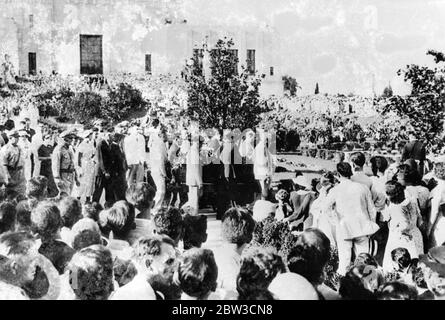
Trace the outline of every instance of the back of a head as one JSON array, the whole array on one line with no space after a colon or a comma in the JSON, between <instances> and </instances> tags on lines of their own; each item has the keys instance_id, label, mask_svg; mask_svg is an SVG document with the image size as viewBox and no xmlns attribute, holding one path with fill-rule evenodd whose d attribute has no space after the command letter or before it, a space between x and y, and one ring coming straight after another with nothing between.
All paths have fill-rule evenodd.
<instances>
[{"instance_id":1,"label":"back of a head","mask_svg":"<svg viewBox=\"0 0 445 320\"><path fill-rule=\"evenodd\" d=\"M383 282L383 278L381 279L374 279L381 276L377 274L375 267L367 265L358 265L352 267L340 281L340 285L339 292L344 300L375 300L374 292L371 288L371 281L373 285L376 281ZM374 286L378 287L377 282Z\"/></svg>"},{"instance_id":2,"label":"back of a head","mask_svg":"<svg viewBox=\"0 0 445 320\"><path fill-rule=\"evenodd\" d=\"M113 277L113 260L111 252L101 245L94 245L83 249L76 253L69 264L70 285L78 299L83 300L106 300L113 291L114 290Z\"/></svg>"},{"instance_id":3,"label":"back of a head","mask_svg":"<svg viewBox=\"0 0 445 320\"><path fill-rule=\"evenodd\" d=\"M2 202L0 205L0 234L9 231L14 231L15 227L16 219L16 207L13 203L7 202Z\"/></svg>"},{"instance_id":4,"label":"back of a head","mask_svg":"<svg viewBox=\"0 0 445 320\"><path fill-rule=\"evenodd\" d=\"M110 208L103 211L99 214L99 224L103 232L107 234L111 232L117 237L123 240L128 234L135 226L134 211L134 207L130 208L128 203L117 203Z\"/></svg>"},{"instance_id":5,"label":"back of a head","mask_svg":"<svg viewBox=\"0 0 445 320\"><path fill-rule=\"evenodd\" d=\"M83 215L85 218L89 218L97 222L99 218L99 214L103 209L103 208L99 203L95 202L91 203L90 202L84 204L82 210Z\"/></svg>"},{"instance_id":6,"label":"back of a head","mask_svg":"<svg viewBox=\"0 0 445 320\"><path fill-rule=\"evenodd\" d=\"M361 152L356 152L351 156L350 161L356 166L361 168L365 165L366 161L366 159L365 155Z\"/></svg>"},{"instance_id":7,"label":"back of a head","mask_svg":"<svg viewBox=\"0 0 445 320\"><path fill-rule=\"evenodd\" d=\"M206 242L207 238L207 217L204 215L200 215L196 216L187 214L183 218L183 236L184 248L185 250L190 249L193 247L201 248L202 243Z\"/></svg>"},{"instance_id":8,"label":"back of a head","mask_svg":"<svg viewBox=\"0 0 445 320\"><path fill-rule=\"evenodd\" d=\"M97 232L100 233L100 228L98 224L93 220L89 218L83 218L74 224L71 230L73 234L76 234L81 232L85 230L92 230Z\"/></svg>"},{"instance_id":9,"label":"back of a head","mask_svg":"<svg viewBox=\"0 0 445 320\"><path fill-rule=\"evenodd\" d=\"M14 120L10 119L6 120L6 121L4 125L5 126L5 130L9 131L15 128L15 124Z\"/></svg>"},{"instance_id":10,"label":"back of a head","mask_svg":"<svg viewBox=\"0 0 445 320\"><path fill-rule=\"evenodd\" d=\"M75 251L79 251L83 249L92 245L100 245L102 241L101 240L101 236L99 232L94 230L90 230L86 229L87 230L83 230L75 235L73 240L72 247Z\"/></svg>"},{"instance_id":11,"label":"back of a head","mask_svg":"<svg viewBox=\"0 0 445 320\"><path fill-rule=\"evenodd\" d=\"M411 257L409 251L405 248L400 247L391 251L391 257L393 262L398 266L399 270L404 269L409 267L411 263Z\"/></svg>"},{"instance_id":12,"label":"back of a head","mask_svg":"<svg viewBox=\"0 0 445 320\"><path fill-rule=\"evenodd\" d=\"M237 279L237 289L240 299L242 299L251 295L255 292L267 290L267 289L272 281L278 274L286 272L286 267L280 255L279 256L275 249L259 247L251 247L243 252L240 270Z\"/></svg>"},{"instance_id":13,"label":"back of a head","mask_svg":"<svg viewBox=\"0 0 445 320\"><path fill-rule=\"evenodd\" d=\"M44 240L49 239L54 239L57 235L60 230L62 226L62 220L59 209L57 207L53 202L45 201L38 204L37 207L32 210L31 215L32 229Z\"/></svg>"},{"instance_id":14,"label":"back of a head","mask_svg":"<svg viewBox=\"0 0 445 320\"><path fill-rule=\"evenodd\" d=\"M29 253L32 249L36 243L36 239L28 232L7 232L0 235L0 255L8 257L12 257L18 255L25 255Z\"/></svg>"},{"instance_id":15,"label":"back of a head","mask_svg":"<svg viewBox=\"0 0 445 320\"><path fill-rule=\"evenodd\" d=\"M382 156L375 156L370 159L373 175L376 176L380 171L380 173L384 173L388 167L388 162L386 158Z\"/></svg>"},{"instance_id":16,"label":"back of a head","mask_svg":"<svg viewBox=\"0 0 445 320\"><path fill-rule=\"evenodd\" d=\"M388 181L385 185L385 191L387 196L391 203L398 204L402 203L405 199L405 189L399 182L393 181Z\"/></svg>"},{"instance_id":17,"label":"back of a head","mask_svg":"<svg viewBox=\"0 0 445 320\"><path fill-rule=\"evenodd\" d=\"M156 233L161 234L167 235L176 242L180 240L183 230L183 220L181 210L177 208L173 207L162 207L158 212L153 219L156 231Z\"/></svg>"},{"instance_id":18,"label":"back of a head","mask_svg":"<svg viewBox=\"0 0 445 320\"><path fill-rule=\"evenodd\" d=\"M149 237L142 237L137 240L133 245L133 259L138 263L145 266L153 259L153 257L161 255L161 247L163 243L170 245L174 248L175 244L174 241L169 237L165 235L154 235Z\"/></svg>"},{"instance_id":19,"label":"back of a head","mask_svg":"<svg viewBox=\"0 0 445 320\"><path fill-rule=\"evenodd\" d=\"M418 296L418 293L416 288L402 282L395 281L393 282L389 282L380 288L377 294L377 299L380 300L417 300Z\"/></svg>"},{"instance_id":20,"label":"back of a head","mask_svg":"<svg viewBox=\"0 0 445 320\"><path fill-rule=\"evenodd\" d=\"M222 221L222 234L223 238L226 242L233 243L238 245L242 245L248 243L252 240L253 233L255 226L255 222L252 217L252 216L248 210L239 208L231 208L225 212Z\"/></svg>"},{"instance_id":21,"label":"back of a head","mask_svg":"<svg viewBox=\"0 0 445 320\"><path fill-rule=\"evenodd\" d=\"M400 183L404 185L409 184L413 185L417 185L420 184L421 178L420 174L418 173L417 169L413 169L410 165L406 164L403 164L398 167L397 180Z\"/></svg>"},{"instance_id":22,"label":"back of a head","mask_svg":"<svg viewBox=\"0 0 445 320\"><path fill-rule=\"evenodd\" d=\"M216 290L217 284L218 270L212 250L207 249L193 248L183 253L178 266L177 272L175 276L179 286L183 292L192 297L199 299L205 299L211 292Z\"/></svg>"},{"instance_id":23,"label":"back of a head","mask_svg":"<svg viewBox=\"0 0 445 320\"><path fill-rule=\"evenodd\" d=\"M134 205L137 210L142 211L150 208L152 204L155 195L155 191L153 187L146 183L136 183L138 184L133 184L127 189L126 196L127 200Z\"/></svg>"},{"instance_id":24,"label":"back of a head","mask_svg":"<svg viewBox=\"0 0 445 320\"><path fill-rule=\"evenodd\" d=\"M63 226L67 227L67 228L71 229L72 227L76 222L82 218L82 206L81 202L77 199L73 197L67 197L62 199L59 203L59 208L60 212L63 222Z\"/></svg>"},{"instance_id":25,"label":"back of a head","mask_svg":"<svg viewBox=\"0 0 445 320\"><path fill-rule=\"evenodd\" d=\"M341 176L345 178L349 178L353 175L351 166L349 163L345 162L341 162L337 164L337 171Z\"/></svg>"},{"instance_id":26,"label":"back of a head","mask_svg":"<svg viewBox=\"0 0 445 320\"><path fill-rule=\"evenodd\" d=\"M303 277L297 274L293 273L283 273L276 276L269 286L268 290L271 292L275 299L282 300L320 300L317 292L310 282L309 282Z\"/></svg>"},{"instance_id":27,"label":"back of a head","mask_svg":"<svg viewBox=\"0 0 445 320\"><path fill-rule=\"evenodd\" d=\"M34 177L30 179L27 183L26 188L26 193L27 197L37 199L41 199L45 197L47 193L48 180L46 177L42 176L37 176L39 177Z\"/></svg>"},{"instance_id":28,"label":"back of a head","mask_svg":"<svg viewBox=\"0 0 445 320\"><path fill-rule=\"evenodd\" d=\"M325 266L329 260L330 256L330 241L324 233L317 229L310 228L301 233L297 238L294 246L288 254L287 261L290 272L296 273L306 278L310 282L317 286L322 281L323 271Z\"/></svg>"},{"instance_id":29,"label":"back of a head","mask_svg":"<svg viewBox=\"0 0 445 320\"><path fill-rule=\"evenodd\" d=\"M24 200L19 202L16 206L16 229L19 230L30 230L32 224L31 219L31 213L34 208L38 205L38 201L36 200Z\"/></svg>"}]
</instances>

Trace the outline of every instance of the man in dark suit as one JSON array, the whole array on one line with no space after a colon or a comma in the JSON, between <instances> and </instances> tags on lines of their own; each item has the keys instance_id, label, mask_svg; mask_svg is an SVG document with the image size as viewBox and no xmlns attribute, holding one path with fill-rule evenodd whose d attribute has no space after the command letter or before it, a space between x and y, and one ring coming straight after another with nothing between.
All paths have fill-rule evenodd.
<instances>
[{"instance_id":1,"label":"man in dark suit","mask_svg":"<svg viewBox=\"0 0 445 320\"><path fill-rule=\"evenodd\" d=\"M95 189L93 193L93 202L99 202L103 191L105 188L105 201L113 203L115 202L111 177L114 170L113 165L113 158L111 155L111 150L113 127L107 129L97 143L96 151L97 155L98 164L97 165L96 172Z\"/></svg>"},{"instance_id":2,"label":"man in dark suit","mask_svg":"<svg viewBox=\"0 0 445 320\"><path fill-rule=\"evenodd\" d=\"M426 148L425 144L417 139L414 132L409 132L409 141L404 147L402 151L402 162L403 162L409 159L415 159L418 165L417 167L420 175L422 177L424 173L424 162L426 159Z\"/></svg>"},{"instance_id":3,"label":"man in dark suit","mask_svg":"<svg viewBox=\"0 0 445 320\"><path fill-rule=\"evenodd\" d=\"M126 176L127 168L128 168L125 155L123 151L122 144L122 140L125 135L118 133L114 133L111 138L112 142L110 146L110 154L112 163L112 167L110 180L113 202L127 199L126 198L127 183Z\"/></svg>"}]
</instances>

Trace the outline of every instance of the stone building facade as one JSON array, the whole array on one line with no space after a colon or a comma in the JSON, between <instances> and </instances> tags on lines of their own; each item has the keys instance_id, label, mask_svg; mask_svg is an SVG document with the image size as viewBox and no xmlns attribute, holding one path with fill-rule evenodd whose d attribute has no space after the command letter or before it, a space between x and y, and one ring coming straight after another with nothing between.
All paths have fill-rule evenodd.
<instances>
[{"instance_id":1,"label":"stone building facade","mask_svg":"<svg viewBox=\"0 0 445 320\"><path fill-rule=\"evenodd\" d=\"M201 49L205 43L210 49L218 39L226 37L234 40L240 62L238 66L247 65L248 55L259 74L265 74L264 87L265 92L279 94L282 89L280 71L277 67L277 38L273 30L262 25L240 23L228 26L208 19L189 19L184 8L184 0L13 0L0 0L0 37L7 40L0 43L0 53L8 53L21 74L40 72L48 74L54 71L63 75L75 75L89 73L99 73L108 74L125 72L135 74L180 74L187 60L191 58L195 49Z\"/></svg>"}]
</instances>

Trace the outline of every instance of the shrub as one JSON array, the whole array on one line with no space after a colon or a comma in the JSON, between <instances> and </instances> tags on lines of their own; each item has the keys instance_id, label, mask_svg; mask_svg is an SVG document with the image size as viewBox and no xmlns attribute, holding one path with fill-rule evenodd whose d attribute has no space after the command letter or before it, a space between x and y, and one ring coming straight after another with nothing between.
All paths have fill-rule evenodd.
<instances>
[{"instance_id":1,"label":"shrub","mask_svg":"<svg viewBox=\"0 0 445 320\"><path fill-rule=\"evenodd\" d=\"M74 119L80 123L84 123L93 119L101 116L102 98L99 94L92 92L88 91L84 91L76 94L71 100L65 107L64 114L68 117Z\"/></svg>"},{"instance_id":2,"label":"shrub","mask_svg":"<svg viewBox=\"0 0 445 320\"><path fill-rule=\"evenodd\" d=\"M141 92L130 85L125 83L121 83L115 88L111 88L108 90L108 94L106 98L102 101L101 116L106 119L119 121L128 116L133 112L142 110L146 108L148 104L143 98Z\"/></svg>"},{"instance_id":3,"label":"shrub","mask_svg":"<svg viewBox=\"0 0 445 320\"><path fill-rule=\"evenodd\" d=\"M58 116L64 113L68 105L70 105L75 94L70 88L62 87L58 89L51 89L38 94L35 97L36 101L40 114L46 117L49 116Z\"/></svg>"},{"instance_id":4,"label":"shrub","mask_svg":"<svg viewBox=\"0 0 445 320\"><path fill-rule=\"evenodd\" d=\"M271 247L275 248L280 255L284 260L286 259L290 250L292 249L295 239L294 235L291 232L287 224L280 221L278 221L273 218L267 218L256 225L251 243L252 246L256 246L268 248Z\"/></svg>"}]
</instances>

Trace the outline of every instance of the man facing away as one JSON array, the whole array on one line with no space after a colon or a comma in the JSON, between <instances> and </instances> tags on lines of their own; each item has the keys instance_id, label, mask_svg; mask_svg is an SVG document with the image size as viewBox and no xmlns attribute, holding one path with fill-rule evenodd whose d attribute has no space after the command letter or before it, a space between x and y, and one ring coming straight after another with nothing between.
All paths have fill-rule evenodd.
<instances>
[{"instance_id":1,"label":"man facing away","mask_svg":"<svg viewBox=\"0 0 445 320\"><path fill-rule=\"evenodd\" d=\"M418 170L421 177L424 173L424 163L426 159L426 148L425 144L416 138L415 133L411 131L409 134L409 141L404 147L402 153L402 163L409 159L415 159L418 164Z\"/></svg>"},{"instance_id":2,"label":"man facing away","mask_svg":"<svg viewBox=\"0 0 445 320\"><path fill-rule=\"evenodd\" d=\"M356 255L363 253L369 253L369 237L379 230L379 226L375 223L376 215L376 211L369 188L362 184L351 181L352 171L351 167L348 163L340 162L337 167L340 183L332 189L326 199L326 210L334 207L339 219L339 227L337 231L337 236L339 260L338 274L345 275L352 258L352 248Z\"/></svg>"},{"instance_id":3,"label":"man facing away","mask_svg":"<svg viewBox=\"0 0 445 320\"><path fill-rule=\"evenodd\" d=\"M97 155L97 165L96 172L95 185L92 200L99 203L103 191L105 188L105 200L108 201L113 202L114 197L113 195L111 175L113 170L113 158L111 155L111 150L112 138L111 133L114 131L110 127L107 132L103 133L102 137L97 143L96 151Z\"/></svg>"}]
</instances>

